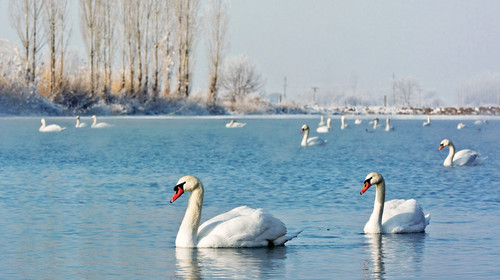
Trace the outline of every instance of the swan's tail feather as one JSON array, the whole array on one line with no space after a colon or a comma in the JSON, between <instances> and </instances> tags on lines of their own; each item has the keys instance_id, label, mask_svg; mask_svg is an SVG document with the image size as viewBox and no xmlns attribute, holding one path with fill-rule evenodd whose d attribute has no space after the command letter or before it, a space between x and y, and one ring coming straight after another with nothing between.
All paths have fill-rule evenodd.
<instances>
[{"instance_id":1,"label":"swan's tail feather","mask_svg":"<svg viewBox=\"0 0 500 280\"><path fill-rule=\"evenodd\" d=\"M290 235L285 236L286 241L285 242L289 241L297 237L303 230L301 230L297 232Z\"/></svg>"},{"instance_id":2,"label":"swan's tail feather","mask_svg":"<svg viewBox=\"0 0 500 280\"><path fill-rule=\"evenodd\" d=\"M432 215L429 214L425 215L425 224L426 226L429 225L431 217L431 216Z\"/></svg>"},{"instance_id":3,"label":"swan's tail feather","mask_svg":"<svg viewBox=\"0 0 500 280\"><path fill-rule=\"evenodd\" d=\"M300 231L290 235L284 235L274 240L268 240L268 247L280 246L284 246L285 243L293 239L299 235L302 231L302 230Z\"/></svg>"}]
</instances>

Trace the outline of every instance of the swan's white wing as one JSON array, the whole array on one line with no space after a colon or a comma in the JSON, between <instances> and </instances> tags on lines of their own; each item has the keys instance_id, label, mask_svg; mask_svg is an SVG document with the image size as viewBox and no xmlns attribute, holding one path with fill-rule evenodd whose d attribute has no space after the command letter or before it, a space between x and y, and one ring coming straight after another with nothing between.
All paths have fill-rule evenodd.
<instances>
[{"instance_id":1,"label":"swan's white wing","mask_svg":"<svg viewBox=\"0 0 500 280\"><path fill-rule=\"evenodd\" d=\"M90 126L93 128L108 128L113 126L113 125L103 122Z\"/></svg>"},{"instance_id":2,"label":"swan's white wing","mask_svg":"<svg viewBox=\"0 0 500 280\"><path fill-rule=\"evenodd\" d=\"M327 141L322 139L318 137L310 137L312 138L308 138L307 142L307 146L323 145L326 144Z\"/></svg>"},{"instance_id":3,"label":"swan's white wing","mask_svg":"<svg viewBox=\"0 0 500 280\"><path fill-rule=\"evenodd\" d=\"M226 213L217 216L207 221L200 226L198 233L198 240L197 247L262 247L272 245L281 245L288 240L284 238L287 232L285 225L281 221L270 214L266 213L261 209L253 209L246 206L240 206Z\"/></svg>"},{"instance_id":4,"label":"swan's white wing","mask_svg":"<svg viewBox=\"0 0 500 280\"><path fill-rule=\"evenodd\" d=\"M329 131L329 130L328 126L321 126L316 129L317 133L328 133Z\"/></svg>"},{"instance_id":5,"label":"swan's white wing","mask_svg":"<svg viewBox=\"0 0 500 280\"><path fill-rule=\"evenodd\" d=\"M44 129L40 130L42 132L58 132L63 130L66 128L55 124L51 124L51 125L46 126Z\"/></svg>"},{"instance_id":6,"label":"swan's white wing","mask_svg":"<svg viewBox=\"0 0 500 280\"><path fill-rule=\"evenodd\" d=\"M468 165L472 165L478 155L478 153L474 151L468 149L464 149L455 153L454 157L453 158L453 165L458 166Z\"/></svg>"},{"instance_id":7,"label":"swan's white wing","mask_svg":"<svg viewBox=\"0 0 500 280\"><path fill-rule=\"evenodd\" d=\"M383 231L387 233L400 233L423 232L430 219L425 216L418 202L414 199L405 200L403 199L395 199L384 203L384 211L382 219L382 223Z\"/></svg>"}]
</instances>

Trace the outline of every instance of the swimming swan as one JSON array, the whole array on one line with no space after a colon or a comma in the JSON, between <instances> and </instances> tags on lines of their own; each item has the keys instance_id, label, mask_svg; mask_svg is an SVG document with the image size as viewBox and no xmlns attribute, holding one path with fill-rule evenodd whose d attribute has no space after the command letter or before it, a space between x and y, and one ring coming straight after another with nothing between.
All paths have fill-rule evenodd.
<instances>
[{"instance_id":1,"label":"swimming swan","mask_svg":"<svg viewBox=\"0 0 500 280\"><path fill-rule=\"evenodd\" d=\"M394 130L394 127L390 125L390 119L388 118L386 118L386 126L385 131L390 131Z\"/></svg>"},{"instance_id":2,"label":"swimming swan","mask_svg":"<svg viewBox=\"0 0 500 280\"><path fill-rule=\"evenodd\" d=\"M113 125L103 122L97 123L97 118L94 114L91 118L92 118L93 122L91 126L91 128L105 128L112 127Z\"/></svg>"},{"instance_id":3,"label":"swimming swan","mask_svg":"<svg viewBox=\"0 0 500 280\"><path fill-rule=\"evenodd\" d=\"M39 129L40 132L59 132L65 129L66 129L66 127L62 127L56 124L46 125L46 122L44 118L41 119L41 124L42 124L40 128Z\"/></svg>"},{"instance_id":4,"label":"swimming swan","mask_svg":"<svg viewBox=\"0 0 500 280\"><path fill-rule=\"evenodd\" d=\"M176 247L201 248L244 247L268 247L283 245L290 240L298 235L290 236L286 236L287 230L283 222L261 209L253 209L246 206L237 207L230 211L217 216L205 222L199 227L201 215L204 193L204 189L202 184L197 177L187 175L180 178L174 189L175 193L170 201L172 203L177 199L185 192L191 192L188 203L187 209L176 238Z\"/></svg>"},{"instance_id":5,"label":"swimming swan","mask_svg":"<svg viewBox=\"0 0 500 280\"><path fill-rule=\"evenodd\" d=\"M438 151L441 150L445 147L449 147L449 153L445 160L443 164L445 166L455 166L476 165L481 163L487 158L479 159L479 154L472 150L468 149L464 149L459 151L455 153L455 147L451 141L447 139L441 141Z\"/></svg>"},{"instance_id":6,"label":"swimming swan","mask_svg":"<svg viewBox=\"0 0 500 280\"><path fill-rule=\"evenodd\" d=\"M373 211L369 219L364 228L364 233L409 233L424 232L426 227L429 223L430 219L430 214L424 215L421 207L415 199L403 200L405 199L396 199L385 202L385 182L381 174L374 172L367 174L364 182L364 186L359 194L363 194L371 186L375 184L376 186L376 193Z\"/></svg>"},{"instance_id":7,"label":"swimming swan","mask_svg":"<svg viewBox=\"0 0 500 280\"><path fill-rule=\"evenodd\" d=\"M236 122L238 121L232 120L224 126L226 126L226 128L240 128L245 126L246 124L247 123Z\"/></svg>"},{"instance_id":8,"label":"swimming swan","mask_svg":"<svg viewBox=\"0 0 500 280\"><path fill-rule=\"evenodd\" d=\"M429 116L428 115L427 120L425 123L424 121L422 125L425 126L429 126L431 124L431 120Z\"/></svg>"},{"instance_id":9,"label":"swimming swan","mask_svg":"<svg viewBox=\"0 0 500 280\"><path fill-rule=\"evenodd\" d=\"M76 123L75 127L77 128L81 128L86 127L86 123L84 122L80 122L80 116L77 116L76 119Z\"/></svg>"},{"instance_id":10,"label":"swimming swan","mask_svg":"<svg viewBox=\"0 0 500 280\"><path fill-rule=\"evenodd\" d=\"M331 118L328 118L327 121L327 125L325 126L321 126L316 129L317 133L328 133L330 131L331 127L331 122L332 122Z\"/></svg>"},{"instance_id":11,"label":"swimming swan","mask_svg":"<svg viewBox=\"0 0 500 280\"><path fill-rule=\"evenodd\" d=\"M322 139L318 137L313 137L309 138L309 129L308 125L305 124L302 126L301 133L305 133L301 142L301 146L305 147L308 146L324 145L327 141Z\"/></svg>"},{"instance_id":12,"label":"swimming swan","mask_svg":"<svg viewBox=\"0 0 500 280\"><path fill-rule=\"evenodd\" d=\"M341 130L343 130L349 126L349 125L345 123L346 118L347 117L343 116L341 118Z\"/></svg>"}]
</instances>

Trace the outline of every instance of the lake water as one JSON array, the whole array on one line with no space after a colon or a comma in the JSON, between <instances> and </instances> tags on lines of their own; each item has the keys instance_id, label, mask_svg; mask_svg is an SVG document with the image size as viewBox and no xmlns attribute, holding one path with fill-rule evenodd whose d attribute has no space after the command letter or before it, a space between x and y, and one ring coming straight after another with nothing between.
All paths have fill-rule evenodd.
<instances>
[{"instance_id":1,"label":"lake water","mask_svg":"<svg viewBox=\"0 0 500 280\"><path fill-rule=\"evenodd\" d=\"M332 133L320 135L329 141L324 147L300 147L302 123L309 123L314 136L319 118L254 118L240 119L248 124L242 129L225 129L225 118L139 118L113 117L99 119L115 125L108 129L74 129L74 118L48 118L47 123L56 123L69 127L61 133L39 133L40 118L0 118L0 279L459 279L498 279L500 275L500 185L500 119L491 118L488 124L474 125L472 118L463 120L469 128L457 130L458 119L435 119L429 127L422 127L423 119L392 119L395 131L370 130L367 117L361 125L354 125L352 118L347 118L351 128L341 131L339 117L334 119ZM175 249L175 237L189 199L185 195L170 205L173 187L179 178L187 174L198 176L206 188L202 221L238 206L262 207L282 220L291 232L304 231L284 247L251 249ZM425 234L364 235L363 228L372 211L375 188L359 195L366 174L373 171L379 172L385 177L387 188L386 199L415 198L432 218ZM449 168L441 166L449 150L437 151L442 138L450 138L458 149L470 148L489 158L481 165Z\"/></svg>"}]
</instances>

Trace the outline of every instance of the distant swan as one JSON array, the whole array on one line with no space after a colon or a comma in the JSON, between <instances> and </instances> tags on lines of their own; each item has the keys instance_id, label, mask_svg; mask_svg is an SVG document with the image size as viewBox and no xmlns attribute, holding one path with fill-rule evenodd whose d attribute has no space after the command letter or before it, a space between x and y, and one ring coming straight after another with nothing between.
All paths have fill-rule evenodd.
<instances>
[{"instance_id":1,"label":"distant swan","mask_svg":"<svg viewBox=\"0 0 500 280\"><path fill-rule=\"evenodd\" d=\"M324 116L322 114L320 117L320 123L319 121L318 126L324 126L325 124L324 120Z\"/></svg>"},{"instance_id":2,"label":"distant swan","mask_svg":"<svg viewBox=\"0 0 500 280\"><path fill-rule=\"evenodd\" d=\"M429 126L431 124L431 120L429 116L428 115L427 120L425 123L424 121L422 125L425 126Z\"/></svg>"},{"instance_id":3,"label":"distant swan","mask_svg":"<svg viewBox=\"0 0 500 280\"><path fill-rule=\"evenodd\" d=\"M97 118L94 114L91 118L92 118L93 122L91 126L91 128L105 128L112 127L113 125L103 122L97 123Z\"/></svg>"},{"instance_id":4,"label":"distant swan","mask_svg":"<svg viewBox=\"0 0 500 280\"><path fill-rule=\"evenodd\" d=\"M361 124L362 122L363 121L359 118L357 118L354 123L357 125Z\"/></svg>"},{"instance_id":5,"label":"distant swan","mask_svg":"<svg viewBox=\"0 0 500 280\"><path fill-rule=\"evenodd\" d=\"M379 119L377 118L376 117L373 121L373 129L375 130L377 128Z\"/></svg>"},{"instance_id":6,"label":"distant swan","mask_svg":"<svg viewBox=\"0 0 500 280\"><path fill-rule=\"evenodd\" d=\"M390 119L388 118L386 118L386 126L385 131L390 131L394 130L394 127L390 125Z\"/></svg>"},{"instance_id":7,"label":"distant swan","mask_svg":"<svg viewBox=\"0 0 500 280\"><path fill-rule=\"evenodd\" d=\"M238 122L233 119L234 120L232 120L224 126L226 126L226 128L240 128L245 126L246 124L247 123L242 123Z\"/></svg>"},{"instance_id":8,"label":"distant swan","mask_svg":"<svg viewBox=\"0 0 500 280\"><path fill-rule=\"evenodd\" d=\"M240 206L228 212L219 215L205 222L200 226L202 207L204 195L204 189L202 184L196 177L188 175L180 178L177 184L174 188L175 193L170 201L172 203L185 192L191 192L189 199L187 208L176 238L176 247L201 248L244 247L270 247L283 245L288 241L297 236L286 236L287 229L283 222L270 214L265 212L261 209L253 209L246 206Z\"/></svg>"},{"instance_id":9,"label":"distant swan","mask_svg":"<svg viewBox=\"0 0 500 280\"><path fill-rule=\"evenodd\" d=\"M457 126L458 131L459 130L467 127L464 123L460 122Z\"/></svg>"},{"instance_id":10,"label":"distant swan","mask_svg":"<svg viewBox=\"0 0 500 280\"><path fill-rule=\"evenodd\" d=\"M84 122L80 122L80 116L77 116L76 119L76 123L75 127L77 128L81 128L86 127L86 123Z\"/></svg>"},{"instance_id":11,"label":"distant swan","mask_svg":"<svg viewBox=\"0 0 500 280\"><path fill-rule=\"evenodd\" d=\"M66 127L62 127L56 124L46 125L46 122L44 118L41 119L41 124L42 124L40 128L39 129L40 132L59 132L65 129L66 129Z\"/></svg>"},{"instance_id":12,"label":"distant swan","mask_svg":"<svg viewBox=\"0 0 500 280\"><path fill-rule=\"evenodd\" d=\"M317 133L328 133L330 131L331 127L331 122L332 122L331 118L328 118L327 121L327 125L325 126L321 126L316 129Z\"/></svg>"},{"instance_id":13,"label":"distant swan","mask_svg":"<svg viewBox=\"0 0 500 280\"><path fill-rule=\"evenodd\" d=\"M327 141L322 139L318 137L313 137L309 138L309 126L305 124L302 126L301 133L305 133L301 142L301 146L305 147L308 146L313 146L322 145L326 144Z\"/></svg>"},{"instance_id":14,"label":"distant swan","mask_svg":"<svg viewBox=\"0 0 500 280\"><path fill-rule=\"evenodd\" d=\"M343 116L341 118L341 130L343 130L349 126L349 125L345 123L346 118L347 117Z\"/></svg>"},{"instance_id":15,"label":"distant swan","mask_svg":"<svg viewBox=\"0 0 500 280\"><path fill-rule=\"evenodd\" d=\"M455 153L455 147L451 141L447 139L445 139L440 142L439 150L441 150L445 147L449 147L449 153L445 160L443 164L445 166L455 166L476 165L481 163L487 158L479 159L479 154L472 150L468 149L464 149L459 151Z\"/></svg>"},{"instance_id":16,"label":"distant swan","mask_svg":"<svg viewBox=\"0 0 500 280\"><path fill-rule=\"evenodd\" d=\"M374 172L367 174L364 182L364 186L359 194L363 194L371 186L375 184L376 186L376 193L373 211L369 219L364 228L364 233L409 233L424 232L426 227L429 223L430 219L430 214L424 215L421 207L415 199L403 200L405 199L396 199L385 202L385 181L381 174Z\"/></svg>"}]
</instances>

